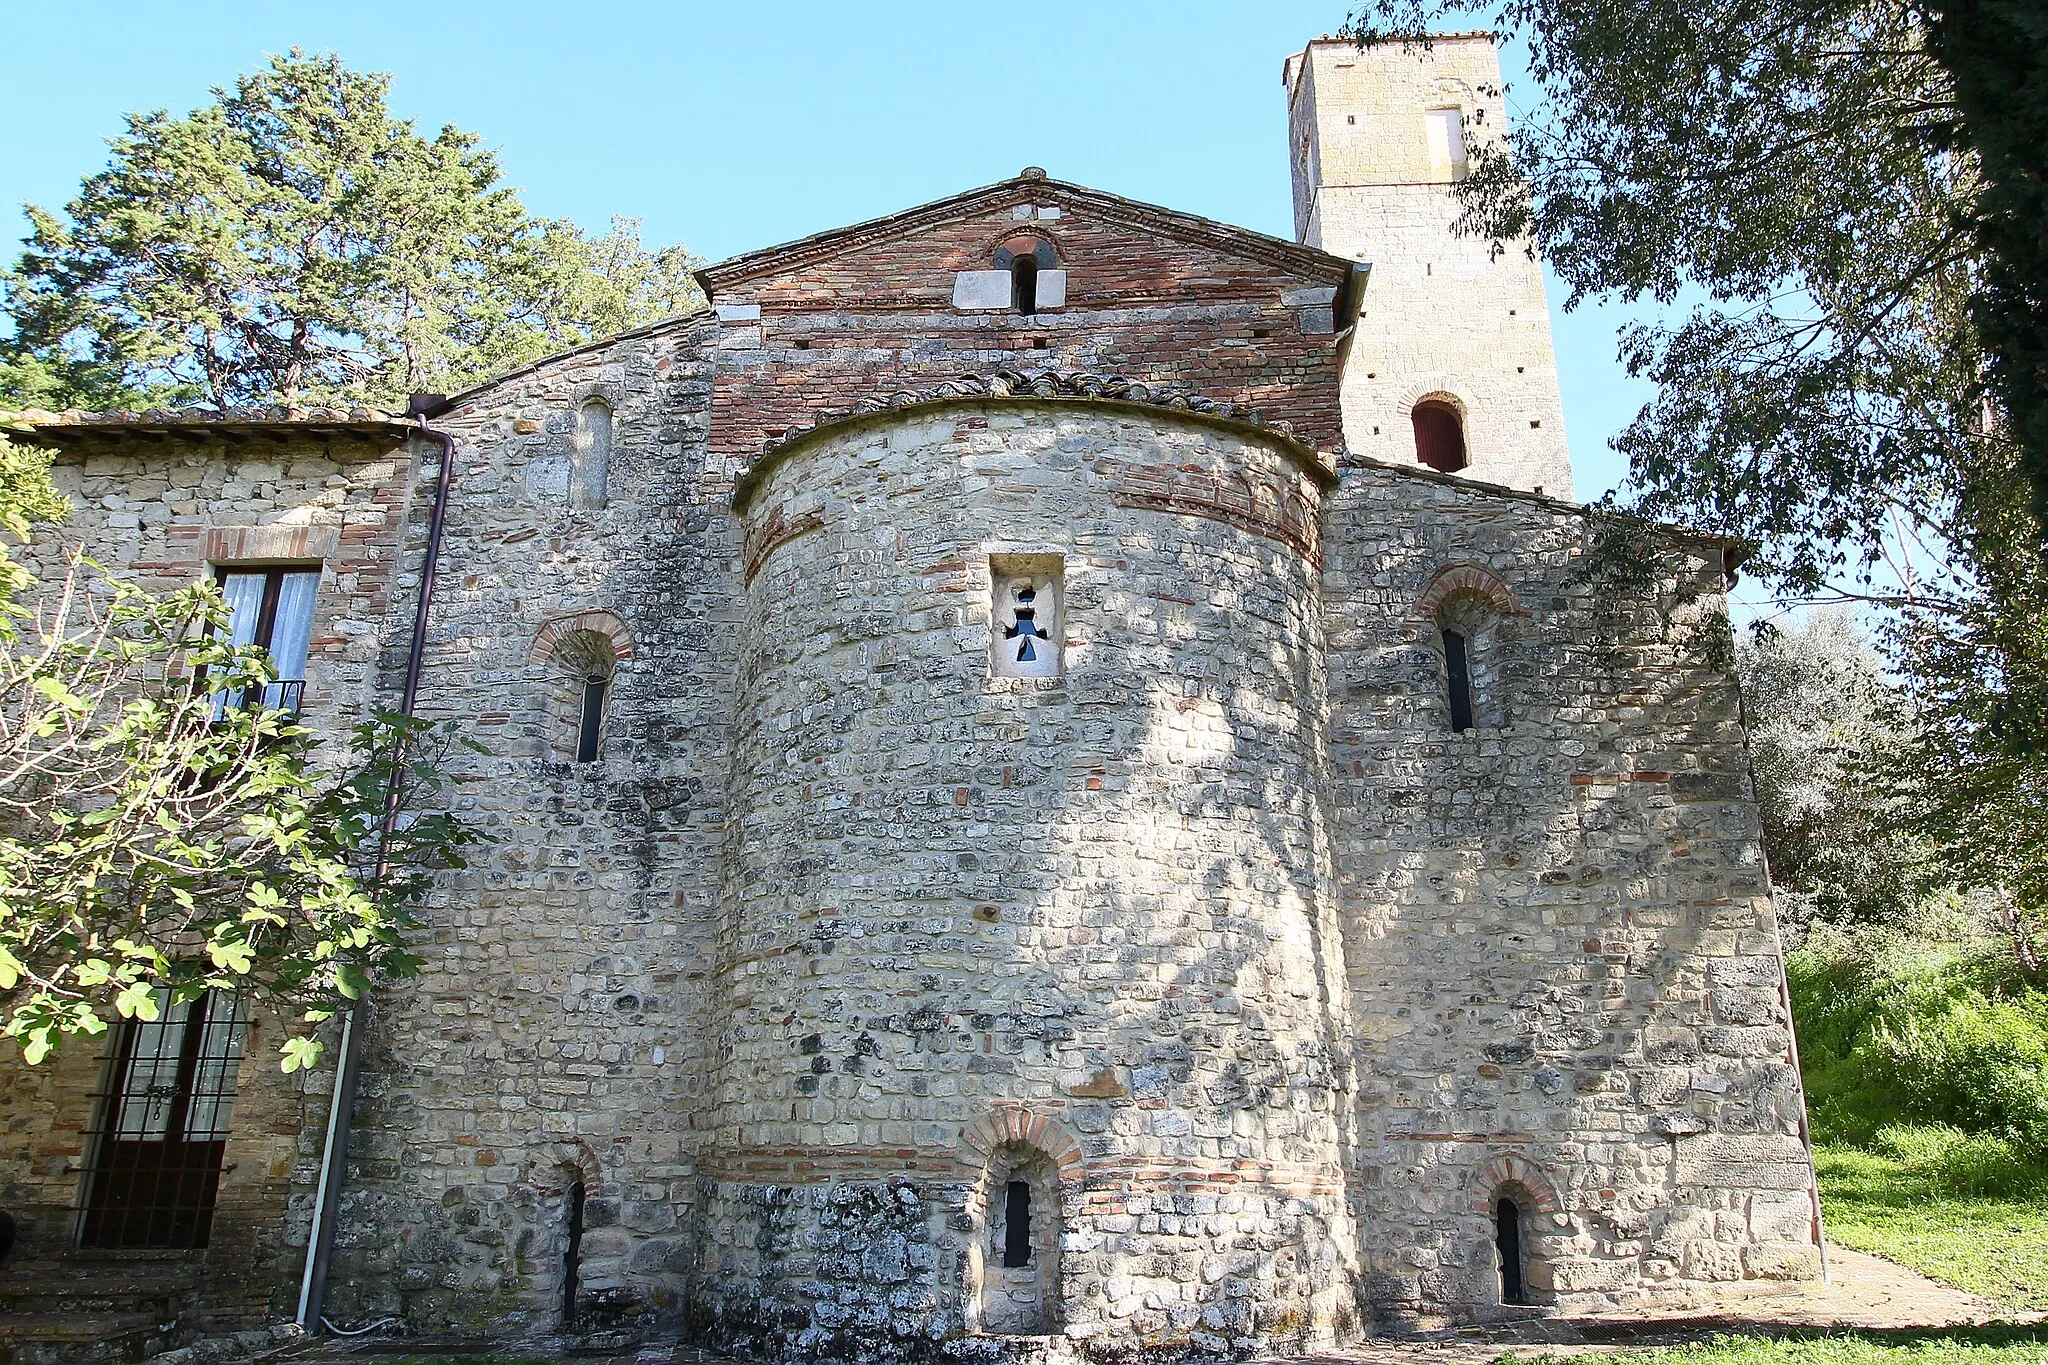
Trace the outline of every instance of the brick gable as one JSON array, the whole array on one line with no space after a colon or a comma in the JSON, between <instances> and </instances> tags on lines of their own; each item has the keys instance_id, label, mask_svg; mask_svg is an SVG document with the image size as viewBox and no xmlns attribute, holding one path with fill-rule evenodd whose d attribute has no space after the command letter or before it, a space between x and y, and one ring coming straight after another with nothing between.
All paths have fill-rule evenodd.
<instances>
[{"instance_id":1,"label":"brick gable","mask_svg":"<svg viewBox=\"0 0 2048 1365\"><path fill-rule=\"evenodd\" d=\"M1352 263L1262 235L1052 181L1022 179L710 267L700 274L723 319L711 442L715 454L749 460L784 432L869 397L1003 369L1096 373L1245 404L1325 448L1340 440L1338 318L1355 300ZM1065 304L1030 315L954 307L958 273L991 269L996 248L1021 234L1049 241L1067 275Z\"/></svg>"}]
</instances>

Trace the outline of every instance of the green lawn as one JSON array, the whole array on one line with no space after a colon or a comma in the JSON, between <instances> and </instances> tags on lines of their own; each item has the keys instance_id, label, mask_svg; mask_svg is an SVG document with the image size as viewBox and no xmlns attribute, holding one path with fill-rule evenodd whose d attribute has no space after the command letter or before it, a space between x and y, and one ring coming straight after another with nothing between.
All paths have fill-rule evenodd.
<instances>
[{"instance_id":1,"label":"green lawn","mask_svg":"<svg viewBox=\"0 0 2048 1365\"><path fill-rule=\"evenodd\" d=\"M1695 1345L1598 1355L1599 1365L2041 1365L2048 1360L2048 1329L2024 1327L1988 1327L1902 1332L1834 1333L1779 1339L1757 1336L1723 1336ZM1510 1355L1504 1356L1498 1365L1585 1365L1586 1356L1569 1362L1553 1357Z\"/></svg>"},{"instance_id":2,"label":"green lawn","mask_svg":"<svg viewBox=\"0 0 2048 1365\"><path fill-rule=\"evenodd\" d=\"M2048 1201L1957 1196L1945 1192L1940 1176L1855 1147L1820 1147L1816 1153L1827 1233L1832 1242L1879 1255L2010 1308L2048 1310ZM2048 1353L2037 1352L2034 1358L2048 1360Z\"/></svg>"}]
</instances>

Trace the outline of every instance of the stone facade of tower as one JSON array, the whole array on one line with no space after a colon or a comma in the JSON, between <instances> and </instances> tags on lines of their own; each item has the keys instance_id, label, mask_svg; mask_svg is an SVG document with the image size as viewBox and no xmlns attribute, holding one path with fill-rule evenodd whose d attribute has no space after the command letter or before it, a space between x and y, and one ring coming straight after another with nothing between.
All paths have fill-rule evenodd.
<instances>
[{"instance_id":1,"label":"stone facade of tower","mask_svg":"<svg viewBox=\"0 0 2048 1365\"><path fill-rule=\"evenodd\" d=\"M455 759L453 807L494 841L434 893L419 976L378 994L351 1131L326 1314L343 1327L397 1315L418 1330L522 1332L639 1321L734 1350L979 1361L1056 1349L1102 1359L1311 1351L1379 1327L1498 1314L1516 1286L1536 1310L1702 1296L1816 1273L1813 1173L1726 639L1725 545L1663 534L1656 582L1624 590L1585 575L1592 528L1569 500L1491 485L1479 420L1470 478L1343 443L1359 354L1426 331L1380 312L1356 261L1026 173L1012 181L705 269L711 308L531 365L435 406L430 421L455 442L418 710L460 723L490 750ZM70 532L107 561L177 579L257 561L322 572L307 715L334 730L403 676L439 481L437 447L383 413L27 415L81 510ZM260 1016L240 1070L235 1152L192 1311L225 1322L293 1311L334 1074L283 1078L270 1060L281 1021ZM118 1061L78 1048L57 1072L0 1071L0 1205L29 1209L27 1251L56 1258L94 1195L98 1101Z\"/></svg>"},{"instance_id":2,"label":"stone facade of tower","mask_svg":"<svg viewBox=\"0 0 2048 1365\"><path fill-rule=\"evenodd\" d=\"M1372 268L1344 369L1343 420L1346 444L1357 454L1397 462L1413 461L1412 412L1418 403L1441 401L1462 418L1472 479L1570 498L1571 471L1541 270L1518 243L1497 251L1489 238L1458 235L1452 227L1461 210L1452 192L1467 163L1468 147L1497 139L1508 127L1498 59L1488 35L1435 37L1427 46L1360 49L1353 43L1324 39L1288 59L1284 67L1297 239Z\"/></svg>"}]
</instances>

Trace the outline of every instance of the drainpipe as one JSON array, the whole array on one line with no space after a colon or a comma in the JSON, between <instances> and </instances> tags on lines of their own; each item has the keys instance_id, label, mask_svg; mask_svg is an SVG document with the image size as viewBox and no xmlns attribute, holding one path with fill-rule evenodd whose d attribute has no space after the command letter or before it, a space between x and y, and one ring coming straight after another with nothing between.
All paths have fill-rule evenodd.
<instances>
[{"instance_id":1,"label":"drainpipe","mask_svg":"<svg viewBox=\"0 0 2048 1365\"><path fill-rule=\"evenodd\" d=\"M345 1012L296 1321L307 1334L317 1334L325 1324L322 1314L336 1230L338 1205L345 1177L350 1118L359 1082L365 1001L357 1000ZM454 463L454 440L450 435L427 426L427 418L447 409L446 400L439 395L413 394L407 412L418 420L417 435L437 442L440 448L438 482L429 525L399 713L410 719L414 714ZM396 828L402 800L402 752L394 757L393 779L386 798L382 832L386 842ZM390 867L381 849L373 882L382 884Z\"/></svg>"}]
</instances>

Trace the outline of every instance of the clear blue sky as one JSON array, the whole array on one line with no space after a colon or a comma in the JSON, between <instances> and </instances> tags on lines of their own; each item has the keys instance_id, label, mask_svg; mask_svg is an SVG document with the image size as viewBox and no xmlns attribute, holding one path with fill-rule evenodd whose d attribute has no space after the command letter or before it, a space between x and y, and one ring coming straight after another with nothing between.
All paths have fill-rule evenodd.
<instances>
[{"instance_id":1,"label":"clear blue sky","mask_svg":"<svg viewBox=\"0 0 2048 1365\"><path fill-rule=\"evenodd\" d=\"M209 90L290 46L337 51L353 67L393 73L393 107L428 132L449 121L485 136L533 211L599 227L613 214L642 217L649 242L682 241L711 260L899 209L1042 165L1054 176L1283 236L1292 233L1281 72L1284 56L1344 22L1344 0L1255 0L1250 4L1043 0L1001 5L922 3L642 4L517 0L488 4L148 2L23 5L9 22L14 58L0 92L0 230L11 262L23 200L56 209L101 164L124 111L163 107L180 114L208 101ZM1551 300L1578 491L1585 498L1615 484L1623 471L1605 444L1649 394L1614 365L1616 310L1561 315L1554 281Z\"/></svg>"}]
</instances>

